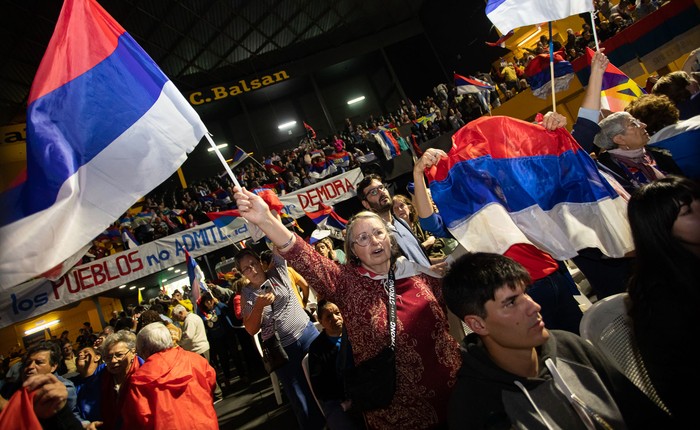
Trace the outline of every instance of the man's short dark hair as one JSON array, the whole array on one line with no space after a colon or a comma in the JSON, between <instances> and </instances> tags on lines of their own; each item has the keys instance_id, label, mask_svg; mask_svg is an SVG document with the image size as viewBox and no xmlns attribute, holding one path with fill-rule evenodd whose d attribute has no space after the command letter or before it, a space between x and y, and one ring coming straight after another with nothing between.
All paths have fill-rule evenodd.
<instances>
[{"instance_id":1,"label":"man's short dark hair","mask_svg":"<svg viewBox=\"0 0 700 430\"><path fill-rule=\"evenodd\" d=\"M364 191L370 184L374 180L376 180L383 183L383 178L377 174L372 173L365 176L358 184L356 189L357 191L357 196L361 202L362 201L366 200Z\"/></svg>"},{"instance_id":2,"label":"man's short dark hair","mask_svg":"<svg viewBox=\"0 0 700 430\"><path fill-rule=\"evenodd\" d=\"M46 351L50 351L50 365L58 365L62 357L62 352L60 347L56 341L45 340L33 345L28 348L25 357L25 361L32 355L38 352Z\"/></svg>"},{"instance_id":3,"label":"man's short dark hair","mask_svg":"<svg viewBox=\"0 0 700 430\"><path fill-rule=\"evenodd\" d=\"M498 254L486 253L470 253L462 256L453 263L443 280L442 287L444 297L448 307L462 321L466 315L476 315L483 318L487 317L484 305L487 301L495 299L495 291L506 285L513 289L521 285L526 287L530 285L531 281L530 275L524 267L510 258Z\"/></svg>"}]
</instances>

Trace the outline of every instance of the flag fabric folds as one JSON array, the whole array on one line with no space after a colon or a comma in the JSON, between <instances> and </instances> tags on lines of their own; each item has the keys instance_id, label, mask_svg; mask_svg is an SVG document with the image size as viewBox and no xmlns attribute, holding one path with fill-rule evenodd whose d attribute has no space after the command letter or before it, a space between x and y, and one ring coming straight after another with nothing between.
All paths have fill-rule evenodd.
<instances>
[{"instance_id":1,"label":"flag fabric folds","mask_svg":"<svg viewBox=\"0 0 700 430\"><path fill-rule=\"evenodd\" d=\"M186 261L187 271L191 289L191 295L193 304L197 305L202 294L209 291L207 287L205 276L203 272L195 260L185 248Z\"/></svg>"},{"instance_id":2,"label":"flag fabric folds","mask_svg":"<svg viewBox=\"0 0 700 430\"><path fill-rule=\"evenodd\" d=\"M249 154L242 150L240 147L236 146L236 150L233 155L231 163L229 163L229 167L232 169L249 157Z\"/></svg>"},{"instance_id":3,"label":"flag fabric folds","mask_svg":"<svg viewBox=\"0 0 700 430\"><path fill-rule=\"evenodd\" d=\"M491 111L490 102L490 91L494 89L492 85L485 81L472 77L467 77L454 73L454 77L455 87L458 94L475 94L485 111L489 112Z\"/></svg>"},{"instance_id":4,"label":"flag fabric folds","mask_svg":"<svg viewBox=\"0 0 700 430\"><path fill-rule=\"evenodd\" d=\"M307 136L311 139L316 139L316 133L312 127L308 124L305 122L303 122L303 124L307 133Z\"/></svg>"},{"instance_id":5,"label":"flag fabric folds","mask_svg":"<svg viewBox=\"0 0 700 430\"><path fill-rule=\"evenodd\" d=\"M507 117L496 116L479 118L457 131L453 137L453 146L446 158L426 172L430 182L431 194L448 228L463 246L470 251L494 252L502 254L512 246L521 243L532 244L549 253L558 260L564 260L577 255L577 250L590 247L597 248L609 257L621 257L633 248L630 231L626 216L626 203L599 173L594 162L564 128L551 132L538 125Z\"/></svg>"},{"instance_id":6,"label":"flag fabric folds","mask_svg":"<svg viewBox=\"0 0 700 430\"><path fill-rule=\"evenodd\" d=\"M625 107L633 100L638 98L647 92L610 62L604 72L601 90L601 108L615 112L624 111ZM586 55L589 66L595 52L589 48L586 48Z\"/></svg>"},{"instance_id":7,"label":"flag fabric folds","mask_svg":"<svg viewBox=\"0 0 700 430\"><path fill-rule=\"evenodd\" d=\"M323 227L336 229L341 231L345 229L348 221L336 213L333 208L322 203L319 203L318 210L311 212L304 212L318 227Z\"/></svg>"},{"instance_id":8,"label":"flag fabric folds","mask_svg":"<svg viewBox=\"0 0 700 430\"><path fill-rule=\"evenodd\" d=\"M581 13L593 11L593 0L488 0L485 11L488 18L498 29L502 34L506 34L515 28L557 20Z\"/></svg>"},{"instance_id":9,"label":"flag fabric folds","mask_svg":"<svg viewBox=\"0 0 700 430\"><path fill-rule=\"evenodd\" d=\"M488 83L482 80L472 77L465 77L461 75L454 73L454 79L455 85L458 94L477 93L486 91L487 92L495 88Z\"/></svg>"},{"instance_id":10,"label":"flag fabric folds","mask_svg":"<svg viewBox=\"0 0 700 430\"><path fill-rule=\"evenodd\" d=\"M127 32L94 0L65 0L54 33L34 79L28 101L27 124L27 170L23 180L0 195L0 243L0 286L7 289L57 265L90 241L127 210L134 203L174 173L205 134L206 128L195 111L172 83Z\"/></svg>"},{"instance_id":11,"label":"flag fabric folds","mask_svg":"<svg viewBox=\"0 0 700 430\"><path fill-rule=\"evenodd\" d=\"M228 211L212 212L207 212L206 214L209 219L219 228L223 230L231 223L236 219L240 217L240 214L238 210L226 210Z\"/></svg>"},{"instance_id":12,"label":"flag fabric folds","mask_svg":"<svg viewBox=\"0 0 700 430\"><path fill-rule=\"evenodd\" d=\"M551 85L550 54L539 54L530 61L525 69L524 74L527 81L534 95L545 100L551 92ZM566 61L560 51L554 53L554 78L555 92L563 91L569 88L570 82L574 75L573 67L570 62Z\"/></svg>"}]
</instances>

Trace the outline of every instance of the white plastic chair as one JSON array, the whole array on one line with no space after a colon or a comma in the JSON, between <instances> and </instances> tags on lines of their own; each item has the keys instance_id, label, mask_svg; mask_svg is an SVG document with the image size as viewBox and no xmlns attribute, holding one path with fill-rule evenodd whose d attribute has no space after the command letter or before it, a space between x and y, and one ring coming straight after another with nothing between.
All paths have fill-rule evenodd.
<instances>
[{"instance_id":1,"label":"white plastic chair","mask_svg":"<svg viewBox=\"0 0 700 430\"><path fill-rule=\"evenodd\" d=\"M316 396L311 382L310 375L309 366L308 362L309 358L308 352L302 360L302 366L307 382L307 383L320 411L325 415L323 409L319 400Z\"/></svg>"},{"instance_id":2,"label":"white plastic chair","mask_svg":"<svg viewBox=\"0 0 700 430\"><path fill-rule=\"evenodd\" d=\"M649 376L635 341L628 316L625 302L628 295L627 293L619 293L597 301L584 313L580 323L580 335L597 348L607 357L618 366L619 370L629 379L656 404L665 412L671 414L656 391Z\"/></svg>"},{"instance_id":3,"label":"white plastic chair","mask_svg":"<svg viewBox=\"0 0 700 430\"><path fill-rule=\"evenodd\" d=\"M279 380L274 371L269 374L273 391L275 396L276 401L278 405L282 405L283 403L282 395L281 390L281 385ZM253 336L258 352L262 358L263 354L258 334L259 332Z\"/></svg>"}]
</instances>

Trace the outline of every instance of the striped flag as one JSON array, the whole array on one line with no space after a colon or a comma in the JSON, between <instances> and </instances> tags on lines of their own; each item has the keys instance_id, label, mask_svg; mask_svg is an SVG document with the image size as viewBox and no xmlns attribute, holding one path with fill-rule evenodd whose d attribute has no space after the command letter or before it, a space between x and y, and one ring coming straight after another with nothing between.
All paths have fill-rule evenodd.
<instances>
[{"instance_id":1,"label":"striped flag","mask_svg":"<svg viewBox=\"0 0 700 430\"><path fill-rule=\"evenodd\" d=\"M557 20L581 13L594 11L593 0L488 0L485 10L486 15L502 34L506 34L515 28Z\"/></svg>"},{"instance_id":2,"label":"striped flag","mask_svg":"<svg viewBox=\"0 0 700 430\"><path fill-rule=\"evenodd\" d=\"M232 169L248 158L250 154L247 153L237 146L235 146L236 150L233 155L231 163L229 163L229 167Z\"/></svg>"},{"instance_id":3,"label":"striped flag","mask_svg":"<svg viewBox=\"0 0 700 430\"><path fill-rule=\"evenodd\" d=\"M339 230L345 230L348 221L338 215L333 209L333 208L322 203L319 203L318 210L311 212L304 212L317 226L331 228Z\"/></svg>"},{"instance_id":4,"label":"striped flag","mask_svg":"<svg viewBox=\"0 0 700 430\"><path fill-rule=\"evenodd\" d=\"M551 132L538 125L508 117L497 116L480 118L469 123L454 134L452 147L447 158L426 172L430 182L431 194L448 228L458 241L468 250L502 254L515 244L531 244L560 260L571 258L582 248L597 248L610 257L621 257L633 248L630 231L626 216L626 203L599 173L593 161L564 128Z\"/></svg>"},{"instance_id":5,"label":"striped flag","mask_svg":"<svg viewBox=\"0 0 700 430\"><path fill-rule=\"evenodd\" d=\"M551 92L551 87L550 54L539 54L529 62L523 73L534 95L545 100ZM570 62L565 60L561 51L554 52L554 78L555 92L564 91L569 88L570 82L574 75L573 67Z\"/></svg>"},{"instance_id":6,"label":"striped flag","mask_svg":"<svg viewBox=\"0 0 700 430\"><path fill-rule=\"evenodd\" d=\"M647 92L610 62L604 72L601 90L601 108L615 112L624 111L625 107L633 100L638 98ZM589 48L586 48L586 55L589 66L595 52Z\"/></svg>"},{"instance_id":7,"label":"striped flag","mask_svg":"<svg viewBox=\"0 0 700 430\"><path fill-rule=\"evenodd\" d=\"M191 289L192 300L193 304L197 304L203 292L208 292L208 290L204 273L198 265L196 261L189 253L186 249L184 249L186 260L187 271Z\"/></svg>"},{"instance_id":8,"label":"striped flag","mask_svg":"<svg viewBox=\"0 0 700 430\"><path fill-rule=\"evenodd\" d=\"M465 77L454 72L454 80L456 89L458 94L475 94L485 111L490 112L491 108L489 103L490 97L490 91L495 88L487 82L473 77Z\"/></svg>"},{"instance_id":9,"label":"striped flag","mask_svg":"<svg viewBox=\"0 0 700 430\"><path fill-rule=\"evenodd\" d=\"M28 101L27 122L27 169L14 185L0 195L0 261L0 287L7 288L19 284L55 266L70 257L121 216L127 209L177 170L207 131L196 112L173 84L134 40L95 0L65 0L53 34L33 82Z\"/></svg>"}]
</instances>

